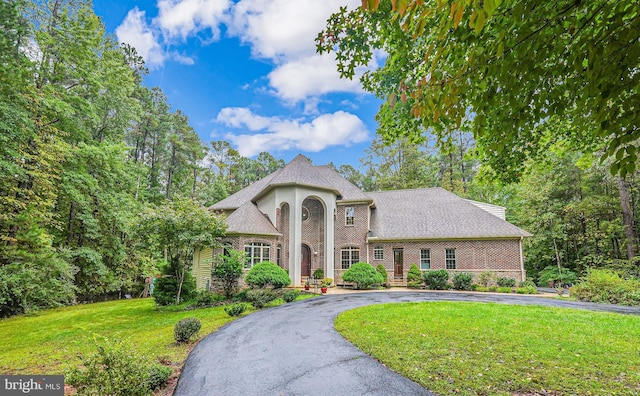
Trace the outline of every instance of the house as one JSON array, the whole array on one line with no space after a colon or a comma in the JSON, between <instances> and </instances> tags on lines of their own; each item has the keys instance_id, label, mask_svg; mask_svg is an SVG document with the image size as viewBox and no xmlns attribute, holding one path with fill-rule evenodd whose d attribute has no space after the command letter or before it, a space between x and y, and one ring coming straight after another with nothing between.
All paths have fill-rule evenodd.
<instances>
[{"instance_id":1,"label":"house","mask_svg":"<svg viewBox=\"0 0 640 396\"><path fill-rule=\"evenodd\" d=\"M274 262L289 272L293 286L301 286L317 267L324 269L325 277L334 278L337 284L341 284L342 274L354 263L364 261L376 266L383 264L393 285L405 285L407 272L411 264L416 263L423 270L444 268L450 271L478 273L489 270L522 282L526 276L523 265L522 239L532 235L506 221L503 207L463 199L441 188L431 188L377 192L364 192L327 166L314 166L300 154L283 168L208 208L225 214L228 226L227 234L223 241L224 249L245 250L247 268L266 260ZM199 288L209 287L212 258L217 252L208 249L195 253L193 269Z\"/></svg>"}]
</instances>

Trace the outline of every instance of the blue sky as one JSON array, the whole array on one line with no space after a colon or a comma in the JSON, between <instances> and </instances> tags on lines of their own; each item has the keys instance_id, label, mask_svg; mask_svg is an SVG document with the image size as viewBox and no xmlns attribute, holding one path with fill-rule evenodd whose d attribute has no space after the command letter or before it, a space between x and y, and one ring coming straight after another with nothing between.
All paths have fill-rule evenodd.
<instances>
[{"instance_id":1,"label":"blue sky","mask_svg":"<svg viewBox=\"0 0 640 396\"><path fill-rule=\"evenodd\" d=\"M361 0L160 0L152 1L130 0L118 1L94 0L95 13L103 19L108 31L133 46L145 60L150 71L144 84L162 88L174 109L179 109L189 116L191 124L204 141L228 140L245 156L254 157L263 150L288 162L299 153L306 155L316 164L350 164L357 167L376 130L375 116L381 101L363 92L358 81L341 80L336 70L333 55L316 55L314 38L324 27L326 19L341 6L356 7L361 4Z\"/></svg>"}]
</instances>

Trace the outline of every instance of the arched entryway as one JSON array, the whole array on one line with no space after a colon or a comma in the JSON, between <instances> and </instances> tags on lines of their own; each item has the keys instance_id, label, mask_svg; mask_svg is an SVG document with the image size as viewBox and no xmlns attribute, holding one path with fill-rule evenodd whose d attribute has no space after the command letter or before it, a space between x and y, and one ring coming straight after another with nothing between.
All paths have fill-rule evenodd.
<instances>
[{"instance_id":1,"label":"arched entryway","mask_svg":"<svg viewBox=\"0 0 640 396\"><path fill-rule=\"evenodd\" d=\"M311 251L308 245L302 243L302 247L301 251L302 255L301 264L301 276L304 277L310 277L311 273Z\"/></svg>"}]
</instances>

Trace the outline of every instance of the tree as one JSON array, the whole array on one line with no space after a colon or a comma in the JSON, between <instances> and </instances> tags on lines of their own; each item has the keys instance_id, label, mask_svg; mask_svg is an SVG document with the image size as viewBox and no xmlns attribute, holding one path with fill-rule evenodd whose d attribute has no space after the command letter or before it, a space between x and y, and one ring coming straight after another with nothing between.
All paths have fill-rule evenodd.
<instances>
[{"instance_id":1,"label":"tree","mask_svg":"<svg viewBox=\"0 0 640 396\"><path fill-rule=\"evenodd\" d=\"M221 282L226 297L230 299L237 288L239 279L242 277L245 260L244 251L230 250L229 249L228 254L221 254L217 256L212 272L212 276L216 279Z\"/></svg>"},{"instance_id":2,"label":"tree","mask_svg":"<svg viewBox=\"0 0 640 396\"><path fill-rule=\"evenodd\" d=\"M181 302L182 286L190 270L195 250L209 247L214 248L219 245L219 239L224 235L225 225L224 221L215 214L207 211L198 206L194 201L187 199L181 199L171 202L167 202L155 208L148 208L141 216L139 226L139 232L147 237L147 246L155 251L158 256L164 253L167 263L165 271L167 276L174 279L177 287L175 298L176 305Z\"/></svg>"},{"instance_id":3,"label":"tree","mask_svg":"<svg viewBox=\"0 0 640 396\"><path fill-rule=\"evenodd\" d=\"M382 49L388 53L384 67L362 75L364 88L386 100L391 107L398 102L411 103L410 114L443 140L469 117L481 160L492 167L503 180L515 180L523 169L524 160L543 154L550 144L564 140L587 152L604 149L604 156L611 159L610 171L623 177L635 171L640 134L640 114L637 110L640 60L640 9L634 0L609 1L605 0L540 2L535 0L519 0L508 2L493 0L478 1L366 0L360 9L349 11L345 7L329 18L327 27L317 38L318 52L335 51L341 75L352 79L358 66L367 65L374 55L374 49ZM396 130L395 134L415 136L415 129Z\"/></svg>"}]
</instances>

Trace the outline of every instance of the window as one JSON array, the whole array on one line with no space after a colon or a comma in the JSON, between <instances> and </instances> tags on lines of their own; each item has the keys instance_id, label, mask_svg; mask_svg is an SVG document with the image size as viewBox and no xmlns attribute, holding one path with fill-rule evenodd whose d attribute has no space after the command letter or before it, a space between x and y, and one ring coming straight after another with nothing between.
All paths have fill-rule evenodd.
<instances>
[{"instance_id":1,"label":"window","mask_svg":"<svg viewBox=\"0 0 640 396\"><path fill-rule=\"evenodd\" d=\"M230 242L227 242L223 243L223 255L229 257L231 254L231 250L233 250L233 247L231 243Z\"/></svg>"},{"instance_id":2,"label":"window","mask_svg":"<svg viewBox=\"0 0 640 396\"><path fill-rule=\"evenodd\" d=\"M304 207L302 207L302 221L304 221L308 220L310 216L310 212L309 212L308 208Z\"/></svg>"},{"instance_id":3,"label":"window","mask_svg":"<svg viewBox=\"0 0 640 396\"><path fill-rule=\"evenodd\" d=\"M359 262L359 249L354 247L349 247L341 250L341 263L342 269L349 269L352 264Z\"/></svg>"},{"instance_id":4,"label":"window","mask_svg":"<svg viewBox=\"0 0 640 396\"><path fill-rule=\"evenodd\" d=\"M345 207L345 225L353 225L355 224L354 220L355 216L355 208L353 207Z\"/></svg>"},{"instance_id":5,"label":"window","mask_svg":"<svg viewBox=\"0 0 640 396\"><path fill-rule=\"evenodd\" d=\"M282 248L280 244L278 244L277 247L277 264L278 266L282 266Z\"/></svg>"},{"instance_id":6,"label":"window","mask_svg":"<svg viewBox=\"0 0 640 396\"><path fill-rule=\"evenodd\" d=\"M374 249L374 260L383 260L384 258L384 251L382 246L375 246Z\"/></svg>"},{"instance_id":7,"label":"window","mask_svg":"<svg viewBox=\"0 0 640 396\"><path fill-rule=\"evenodd\" d=\"M446 269L456 269L456 253L455 249L446 249Z\"/></svg>"},{"instance_id":8,"label":"window","mask_svg":"<svg viewBox=\"0 0 640 396\"><path fill-rule=\"evenodd\" d=\"M265 243L251 243L245 245L245 256L246 260L245 264L245 268L252 268L256 264L263 261L270 261L270 245Z\"/></svg>"},{"instance_id":9,"label":"window","mask_svg":"<svg viewBox=\"0 0 640 396\"><path fill-rule=\"evenodd\" d=\"M425 270L431 269L430 268L431 261L430 256L430 250L428 249L421 249L420 254L420 269Z\"/></svg>"}]
</instances>

